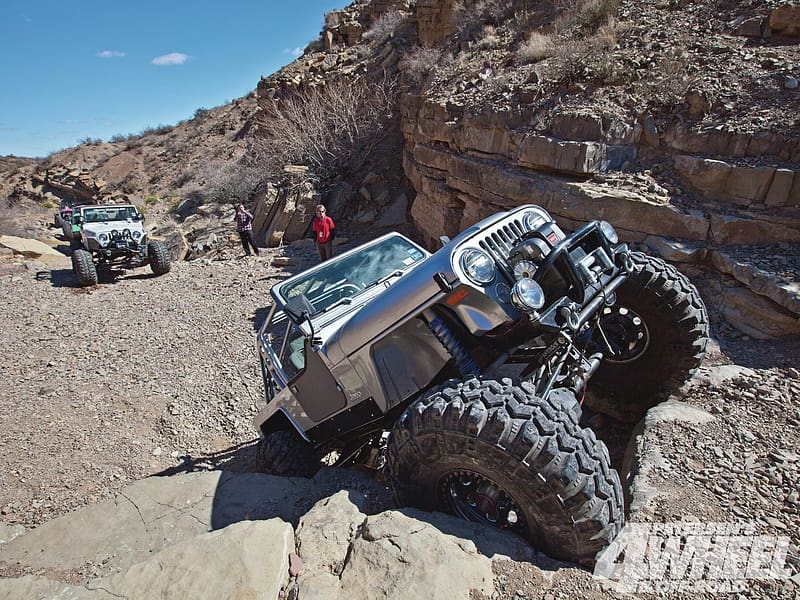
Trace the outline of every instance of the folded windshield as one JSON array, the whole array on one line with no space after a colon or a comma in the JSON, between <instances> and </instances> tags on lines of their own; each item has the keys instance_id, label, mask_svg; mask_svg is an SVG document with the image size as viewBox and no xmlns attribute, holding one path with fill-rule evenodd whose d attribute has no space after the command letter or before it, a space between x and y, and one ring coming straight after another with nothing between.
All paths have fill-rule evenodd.
<instances>
[{"instance_id":1,"label":"folded windshield","mask_svg":"<svg viewBox=\"0 0 800 600\"><path fill-rule=\"evenodd\" d=\"M344 303L350 298L380 283L394 274L405 270L424 257L424 252L407 239L398 235L383 239L354 253L332 258L316 269L283 286L280 294L288 300L301 294L305 295L318 314L337 303Z\"/></svg>"}]
</instances>

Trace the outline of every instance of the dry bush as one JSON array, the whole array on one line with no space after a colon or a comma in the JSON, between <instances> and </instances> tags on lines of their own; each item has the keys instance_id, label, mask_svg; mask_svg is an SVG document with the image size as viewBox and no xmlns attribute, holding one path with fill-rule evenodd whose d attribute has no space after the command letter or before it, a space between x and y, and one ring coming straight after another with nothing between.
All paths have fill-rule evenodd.
<instances>
[{"instance_id":1,"label":"dry bush","mask_svg":"<svg viewBox=\"0 0 800 600\"><path fill-rule=\"evenodd\" d=\"M534 31L520 47L517 54L521 63L525 64L538 62L553 55L555 51L555 41L552 35Z\"/></svg>"},{"instance_id":2,"label":"dry bush","mask_svg":"<svg viewBox=\"0 0 800 600\"><path fill-rule=\"evenodd\" d=\"M478 49L485 50L496 48L501 45L501 39L495 27L491 25L484 25L483 30L478 43Z\"/></svg>"},{"instance_id":3,"label":"dry bush","mask_svg":"<svg viewBox=\"0 0 800 600\"><path fill-rule=\"evenodd\" d=\"M653 102L665 106L670 106L682 102L690 89L698 83L698 76L688 76L688 62L686 56L679 50L675 50L668 56L663 57L653 71L656 75L654 79L647 81L645 85L647 95Z\"/></svg>"},{"instance_id":4,"label":"dry bush","mask_svg":"<svg viewBox=\"0 0 800 600\"><path fill-rule=\"evenodd\" d=\"M572 82L584 80L589 80L608 83L625 78L625 72L622 64L617 61L612 50L616 44L616 38L609 30L602 33L586 37L560 36L557 42L553 45L554 50L552 60L548 64L548 76L555 81Z\"/></svg>"},{"instance_id":5,"label":"dry bush","mask_svg":"<svg viewBox=\"0 0 800 600\"><path fill-rule=\"evenodd\" d=\"M513 10L514 4L512 0L482 0L476 1L462 0L455 3L453 7L452 22L455 29L463 40L472 40L482 33L484 24L495 25L505 20Z\"/></svg>"},{"instance_id":6,"label":"dry bush","mask_svg":"<svg viewBox=\"0 0 800 600\"><path fill-rule=\"evenodd\" d=\"M240 160L239 162L218 167L213 167L198 176L205 181L206 197L217 202L247 202L251 196L263 182L265 175L254 160Z\"/></svg>"},{"instance_id":7,"label":"dry bush","mask_svg":"<svg viewBox=\"0 0 800 600\"><path fill-rule=\"evenodd\" d=\"M560 13L554 24L555 29L560 33L575 33L575 30L594 32L615 17L619 7L619 0L561 0L556 4Z\"/></svg>"},{"instance_id":8,"label":"dry bush","mask_svg":"<svg viewBox=\"0 0 800 600\"><path fill-rule=\"evenodd\" d=\"M379 17L369 28L363 35L363 38L370 41L381 43L387 40L402 23L404 22L405 18L399 10L390 10Z\"/></svg>"},{"instance_id":9,"label":"dry bush","mask_svg":"<svg viewBox=\"0 0 800 600\"><path fill-rule=\"evenodd\" d=\"M440 49L428 46L417 46L409 53L404 56L400 62L400 68L404 76L410 84L418 86L424 82L433 68L437 66L440 62L442 57L442 50Z\"/></svg>"},{"instance_id":10,"label":"dry bush","mask_svg":"<svg viewBox=\"0 0 800 600\"><path fill-rule=\"evenodd\" d=\"M372 83L360 78L353 80L344 78L330 81L323 86L290 93L285 97L273 101L263 125L264 144L251 158L265 178L279 178L285 165L303 165L309 167L309 175L323 185L336 175L354 168L366 158L393 114L396 100L396 79L388 78Z\"/></svg>"}]
</instances>

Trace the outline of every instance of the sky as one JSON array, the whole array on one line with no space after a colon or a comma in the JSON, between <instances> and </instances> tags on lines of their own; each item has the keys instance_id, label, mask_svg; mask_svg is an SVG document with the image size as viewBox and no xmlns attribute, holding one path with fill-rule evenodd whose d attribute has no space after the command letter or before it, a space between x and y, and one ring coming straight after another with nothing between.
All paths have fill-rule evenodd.
<instances>
[{"instance_id":1,"label":"sky","mask_svg":"<svg viewBox=\"0 0 800 600\"><path fill-rule=\"evenodd\" d=\"M90 138L106 141L114 135L136 134L147 128L176 123L191 118L198 108L213 108L254 91L261 76L270 75L299 56L307 44L319 37L326 12L347 6L350 0L159 0L1 0L0 5L0 156L42 157Z\"/></svg>"}]
</instances>

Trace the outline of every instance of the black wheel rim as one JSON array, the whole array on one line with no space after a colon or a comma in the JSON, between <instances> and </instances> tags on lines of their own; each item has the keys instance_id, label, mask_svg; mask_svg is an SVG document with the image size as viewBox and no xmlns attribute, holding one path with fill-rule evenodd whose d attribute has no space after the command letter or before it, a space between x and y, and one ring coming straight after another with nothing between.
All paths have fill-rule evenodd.
<instances>
[{"instance_id":1,"label":"black wheel rim","mask_svg":"<svg viewBox=\"0 0 800 600\"><path fill-rule=\"evenodd\" d=\"M448 473L441 481L440 488L442 499L455 515L469 521L483 523L499 528L522 532L527 531L523 515L517 504L503 489L490 479L474 472L463 470Z\"/></svg>"},{"instance_id":2,"label":"black wheel rim","mask_svg":"<svg viewBox=\"0 0 800 600\"><path fill-rule=\"evenodd\" d=\"M616 305L604 309L600 317L599 325L593 336L595 344L602 351L605 361L611 363L628 363L641 357L647 350L650 340L649 331L645 322L637 313L628 307Z\"/></svg>"}]
</instances>

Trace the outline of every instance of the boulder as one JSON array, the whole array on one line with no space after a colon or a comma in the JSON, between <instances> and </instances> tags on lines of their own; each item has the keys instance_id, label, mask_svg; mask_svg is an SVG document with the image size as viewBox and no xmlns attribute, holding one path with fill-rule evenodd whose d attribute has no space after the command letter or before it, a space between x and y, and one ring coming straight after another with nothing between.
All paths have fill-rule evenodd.
<instances>
[{"instance_id":1,"label":"boulder","mask_svg":"<svg viewBox=\"0 0 800 600\"><path fill-rule=\"evenodd\" d=\"M738 330L756 339L771 339L787 336L800 334L800 318L797 314L789 312L768 298L755 293L744 287L726 288L720 301L720 307L722 315L727 322Z\"/></svg>"},{"instance_id":2,"label":"boulder","mask_svg":"<svg viewBox=\"0 0 800 600\"><path fill-rule=\"evenodd\" d=\"M7 235L2 235L0 238L0 247L9 249L15 254L20 255L40 261L49 264L58 264L65 263L69 260L65 255L43 242L33 239Z\"/></svg>"},{"instance_id":3,"label":"boulder","mask_svg":"<svg viewBox=\"0 0 800 600\"><path fill-rule=\"evenodd\" d=\"M785 309L796 315L800 315L800 283L783 279L760 270L756 265L746 263L736 259L723 249L711 250L711 262L717 270L730 275L756 293L770 299Z\"/></svg>"},{"instance_id":4,"label":"boulder","mask_svg":"<svg viewBox=\"0 0 800 600\"><path fill-rule=\"evenodd\" d=\"M297 580L298 598L327 600L376 597L389 598L469 598L473 592L490 595L493 591L491 559L479 553L474 543L445 533L434 525L397 511L389 511L372 516L365 516L354 503L361 499L343 491L319 502L301 521L297 531L298 548L304 567ZM436 556L436 568L428 568L430 558ZM431 517L424 513L424 520Z\"/></svg>"},{"instance_id":5,"label":"boulder","mask_svg":"<svg viewBox=\"0 0 800 600\"><path fill-rule=\"evenodd\" d=\"M722 214L712 214L710 220L710 240L718 245L745 244L770 244L782 242L800 243L800 223L795 219L788 218L783 220L779 218L738 216Z\"/></svg>"},{"instance_id":6,"label":"boulder","mask_svg":"<svg viewBox=\"0 0 800 600\"><path fill-rule=\"evenodd\" d=\"M702 489L696 489L692 486L670 484L669 472L683 468L666 458L671 449L670 442L671 436L660 434L660 429L671 422L692 424L699 426L714 420L712 415L696 407L674 400L669 400L650 409L643 420L636 427L631 437L625 456L620 474L623 481L627 481L630 497L628 522L652 522L660 509L663 515L664 504L676 502L685 506L700 502L707 505L708 501Z\"/></svg>"},{"instance_id":7,"label":"boulder","mask_svg":"<svg viewBox=\"0 0 800 600\"><path fill-rule=\"evenodd\" d=\"M117 598L257 598L342 599L379 597L393 599L424 598L463 599L491 596L494 591L492 561L511 560L568 567L535 553L525 540L510 533L446 515L412 510L387 510L392 499L375 479L353 471L325 468L313 479L283 478L251 473L193 472L167 477L151 477L131 484L110 501L85 507L26 532L0 530L7 543L0 543L0 568L24 575L0 579L0 597L12 600L43 597L106 600Z\"/></svg>"},{"instance_id":8,"label":"boulder","mask_svg":"<svg viewBox=\"0 0 800 600\"><path fill-rule=\"evenodd\" d=\"M768 167L744 167L734 166L722 161L683 155L675 158L674 164L676 170L690 184L708 198L737 205L748 206L755 203L763 203L772 185L775 169ZM784 203L784 199L774 201Z\"/></svg>"},{"instance_id":9,"label":"boulder","mask_svg":"<svg viewBox=\"0 0 800 600\"><path fill-rule=\"evenodd\" d=\"M667 261L674 263L686 263L699 264L704 262L708 252L704 244L677 240L650 235L644 240L644 244L655 254Z\"/></svg>"},{"instance_id":10,"label":"boulder","mask_svg":"<svg viewBox=\"0 0 800 600\"><path fill-rule=\"evenodd\" d=\"M564 140L545 136L531 134L523 137L517 144L516 163L521 166L534 169L559 172L576 175L586 175L596 173L604 170L607 156L605 144L598 142L581 142Z\"/></svg>"},{"instance_id":11,"label":"boulder","mask_svg":"<svg viewBox=\"0 0 800 600\"><path fill-rule=\"evenodd\" d=\"M769 26L776 34L794 37L800 37L800 6L796 5L785 4L776 8L771 12L769 20Z\"/></svg>"}]
</instances>

